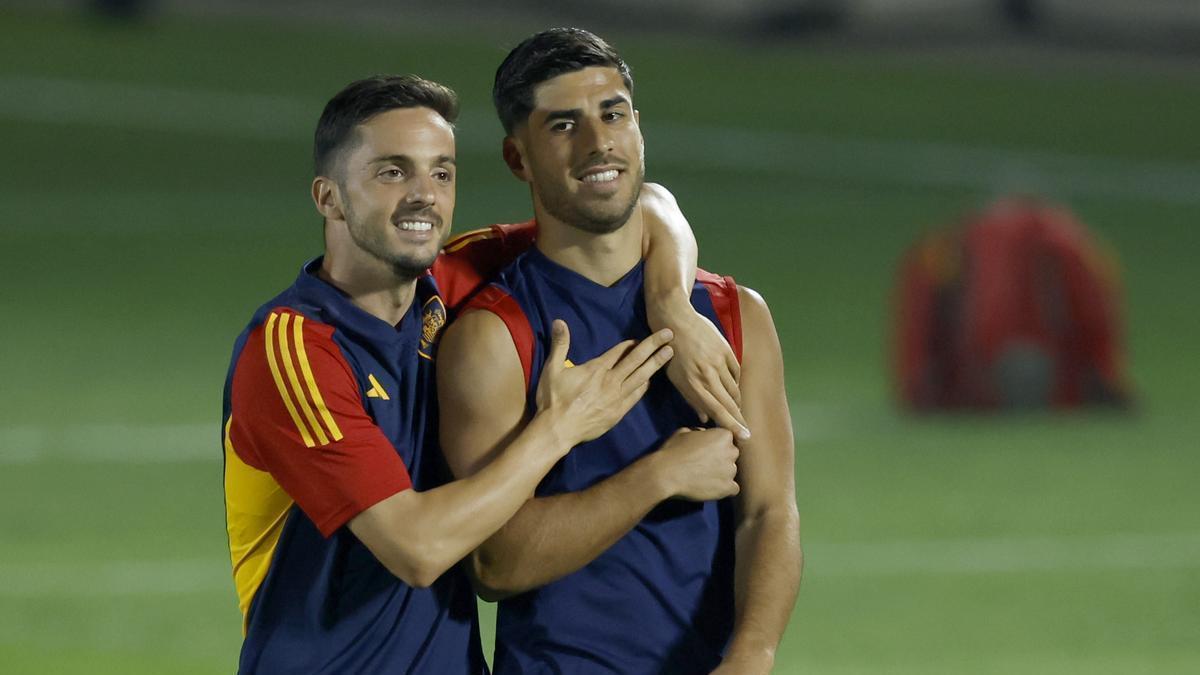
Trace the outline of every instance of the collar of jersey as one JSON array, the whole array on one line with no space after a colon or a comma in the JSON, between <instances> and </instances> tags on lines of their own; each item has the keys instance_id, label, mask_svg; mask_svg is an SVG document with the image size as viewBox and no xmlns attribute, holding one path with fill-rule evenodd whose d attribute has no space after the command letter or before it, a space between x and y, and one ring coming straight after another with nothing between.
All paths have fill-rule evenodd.
<instances>
[{"instance_id":1,"label":"collar of jersey","mask_svg":"<svg viewBox=\"0 0 1200 675\"><path fill-rule=\"evenodd\" d=\"M575 296L610 299L616 302L623 302L632 291L640 293L643 282L644 259L640 261L622 277L610 286L604 286L550 259L534 246L526 253L528 265L544 278Z\"/></svg>"},{"instance_id":2,"label":"collar of jersey","mask_svg":"<svg viewBox=\"0 0 1200 675\"><path fill-rule=\"evenodd\" d=\"M332 323L337 327L351 330L364 335L372 340L394 342L405 338L407 334L419 332L419 319L415 317L429 296L437 291L432 288L431 277L427 274L418 279L416 292L412 306L398 325L393 326L355 305L344 292L320 278L318 272L324 257L319 257L305 263L295 285L308 299L324 309Z\"/></svg>"}]
</instances>

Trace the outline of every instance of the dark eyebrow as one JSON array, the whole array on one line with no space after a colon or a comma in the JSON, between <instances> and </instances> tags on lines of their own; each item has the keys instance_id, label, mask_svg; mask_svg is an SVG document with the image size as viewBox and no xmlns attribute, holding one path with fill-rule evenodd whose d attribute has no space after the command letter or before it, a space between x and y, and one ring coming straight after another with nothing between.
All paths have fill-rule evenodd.
<instances>
[{"instance_id":1,"label":"dark eyebrow","mask_svg":"<svg viewBox=\"0 0 1200 675\"><path fill-rule=\"evenodd\" d=\"M400 154L393 154L376 157L369 161L370 164L384 163L409 164L413 164L411 156ZM446 155L442 155L436 158L435 164L445 164L456 165L456 158Z\"/></svg>"},{"instance_id":2,"label":"dark eyebrow","mask_svg":"<svg viewBox=\"0 0 1200 675\"><path fill-rule=\"evenodd\" d=\"M580 115L582 111L579 109L566 109L562 110L551 111L547 114L546 121L547 123L562 119L573 120L577 119Z\"/></svg>"},{"instance_id":3,"label":"dark eyebrow","mask_svg":"<svg viewBox=\"0 0 1200 675\"><path fill-rule=\"evenodd\" d=\"M372 158L368 164L386 163L407 164L411 164L412 160L409 156L401 154L394 154L390 155L385 155Z\"/></svg>"},{"instance_id":4,"label":"dark eyebrow","mask_svg":"<svg viewBox=\"0 0 1200 675\"><path fill-rule=\"evenodd\" d=\"M629 100L622 95L618 95L612 98L601 101L601 108L605 109L617 106L623 103L625 104L629 104Z\"/></svg>"},{"instance_id":5,"label":"dark eyebrow","mask_svg":"<svg viewBox=\"0 0 1200 675\"><path fill-rule=\"evenodd\" d=\"M578 118L583 112L579 109L564 109L549 112L546 117L546 123L550 123L561 119L574 120ZM630 105L629 101L624 95L618 95L600 102L601 109L607 109L618 106L622 104Z\"/></svg>"}]
</instances>

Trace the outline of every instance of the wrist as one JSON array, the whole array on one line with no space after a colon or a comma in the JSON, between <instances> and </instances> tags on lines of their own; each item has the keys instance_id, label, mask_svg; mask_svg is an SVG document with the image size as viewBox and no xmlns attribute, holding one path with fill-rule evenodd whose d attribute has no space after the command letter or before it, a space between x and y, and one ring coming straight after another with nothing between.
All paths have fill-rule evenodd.
<instances>
[{"instance_id":1,"label":"wrist","mask_svg":"<svg viewBox=\"0 0 1200 675\"><path fill-rule=\"evenodd\" d=\"M730 646L722 660L723 664L737 665L736 672L740 674L770 673L774 667L775 657L775 648L764 644L751 644L747 642L739 643L736 639Z\"/></svg>"},{"instance_id":2,"label":"wrist","mask_svg":"<svg viewBox=\"0 0 1200 675\"><path fill-rule=\"evenodd\" d=\"M647 493L652 495L655 503L674 497L678 490L672 479L672 474L669 470L669 463L663 462L661 449L645 456L639 460L632 466L640 475L638 479L639 484L646 486Z\"/></svg>"},{"instance_id":3,"label":"wrist","mask_svg":"<svg viewBox=\"0 0 1200 675\"><path fill-rule=\"evenodd\" d=\"M686 294L677 286L659 290L652 290L647 286L646 290L647 310L647 317L652 330L657 330L667 327L675 329L684 324L689 317L694 311L690 301L690 296Z\"/></svg>"},{"instance_id":4,"label":"wrist","mask_svg":"<svg viewBox=\"0 0 1200 675\"><path fill-rule=\"evenodd\" d=\"M548 408L538 411L526 427L537 435L539 446L545 448L555 448L555 458L560 458L568 453L572 447L581 442L576 433L577 425L573 424L567 415L557 408Z\"/></svg>"}]
</instances>

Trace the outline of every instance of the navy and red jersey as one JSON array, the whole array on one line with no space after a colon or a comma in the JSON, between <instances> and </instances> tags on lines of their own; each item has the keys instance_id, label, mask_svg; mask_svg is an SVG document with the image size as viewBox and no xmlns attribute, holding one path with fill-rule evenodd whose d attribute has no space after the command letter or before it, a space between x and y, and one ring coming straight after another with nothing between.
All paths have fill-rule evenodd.
<instances>
[{"instance_id":1,"label":"navy and red jersey","mask_svg":"<svg viewBox=\"0 0 1200 675\"><path fill-rule=\"evenodd\" d=\"M344 293L317 277L321 259L307 263L292 286L260 307L235 345L224 393L225 500L230 552L245 632L239 666L240 673L487 673L479 640L474 594L467 579L455 567L426 589L412 588L389 572L345 525L364 510L404 489L426 490L443 484L451 478L436 442L435 350L440 331L452 310L532 240L533 226L495 226L451 241L430 274L417 280L415 302L396 327L355 306Z\"/></svg>"},{"instance_id":2,"label":"navy and red jersey","mask_svg":"<svg viewBox=\"0 0 1200 675\"><path fill-rule=\"evenodd\" d=\"M709 673L719 662L733 627L734 522L731 499L703 502L671 500L658 505L637 526L584 568L535 590L499 602L494 670L497 675L532 672L586 674ZM580 363L594 358L622 340L650 335L645 313L642 263L612 286L604 287L552 261L534 247L503 271L497 281L476 295L466 308L491 311L506 322L525 371L530 412L542 366L549 350L552 321L563 318L570 330L569 362ZM536 490L539 497L583 490L613 475L661 445L677 428L700 426L699 418L661 372L653 379L646 395L615 427L601 437L573 448L550 472ZM695 309L718 325L740 358L741 329L736 286L731 279L701 272L691 297Z\"/></svg>"}]
</instances>

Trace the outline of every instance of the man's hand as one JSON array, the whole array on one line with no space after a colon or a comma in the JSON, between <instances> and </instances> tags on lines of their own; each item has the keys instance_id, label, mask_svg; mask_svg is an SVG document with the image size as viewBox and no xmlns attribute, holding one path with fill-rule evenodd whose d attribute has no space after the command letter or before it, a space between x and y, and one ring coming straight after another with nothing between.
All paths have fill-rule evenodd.
<instances>
[{"instance_id":1,"label":"man's hand","mask_svg":"<svg viewBox=\"0 0 1200 675\"><path fill-rule=\"evenodd\" d=\"M610 430L645 394L650 378L672 358L673 350L667 344L672 338L672 330L660 330L638 343L631 340L620 343L594 359L570 368L566 366L569 343L569 331L564 321L556 320L553 325L551 347L543 368L536 396L538 411L559 411L560 418L566 425L573 445L595 439Z\"/></svg>"},{"instance_id":2,"label":"man's hand","mask_svg":"<svg viewBox=\"0 0 1200 675\"><path fill-rule=\"evenodd\" d=\"M718 328L705 317L695 312L689 302L647 303L648 318L651 329L672 328L675 337L672 343L676 355L667 366L667 376L704 423L710 420L733 433L740 440L747 440L751 434L741 413L740 367L730 346Z\"/></svg>"},{"instance_id":3,"label":"man's hand","mask_svg":"<svg viewBox=\"0 0 1200 675\"><path fill-rule=\"evenodd\" d=\"M668 439L658 451L649 457L659 462L660 474L667 483L667 493L672 496L695 501L715 500L738 494L740 489L736 481L738 450L729 431L720 428L695 430L685 428L679 430Z\"/></svg>"}]
</instances>

